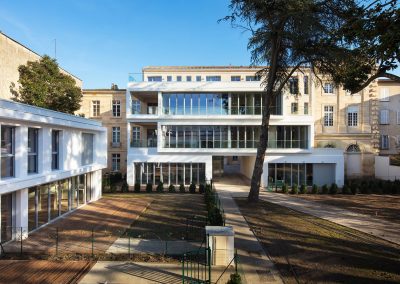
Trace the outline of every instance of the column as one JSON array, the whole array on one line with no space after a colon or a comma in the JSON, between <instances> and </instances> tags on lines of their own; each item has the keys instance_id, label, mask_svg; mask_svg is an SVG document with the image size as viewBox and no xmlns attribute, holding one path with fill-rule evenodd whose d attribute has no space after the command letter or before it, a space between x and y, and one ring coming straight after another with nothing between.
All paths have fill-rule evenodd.
<instances>
[{"instance_id":1,"label":"column","mask_svg":"<svg viewBox=\"0 0 400 284\"><path fill-rule=\"evenodd\" d=\"M18 191L17 191L15 195L16 199L15 206L16 204L15 211L15 224L17 228L15 236L17 240L20 239L21 235L21 226L22 228L22 239L26 239L28 236L28 188L26 188Z\"/></svg>"}]
</instances>

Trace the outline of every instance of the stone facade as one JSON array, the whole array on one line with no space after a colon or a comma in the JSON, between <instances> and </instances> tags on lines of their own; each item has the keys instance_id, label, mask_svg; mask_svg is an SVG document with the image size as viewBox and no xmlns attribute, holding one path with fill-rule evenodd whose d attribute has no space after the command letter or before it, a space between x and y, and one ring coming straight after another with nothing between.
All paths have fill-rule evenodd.
<instances>
[{"instance_id":1,"label":"stone facade","mask_svg":"<svg viewBox=\"0 0 400 284\"><path fill-rule=\"evenodd\" d=\"M107 128L108 137L107 148L108 153L107 157L108 163L107 168L103 170L103 173L107 173L113 171L121 172L124 176L126 172L127 142L126 117L126 90L110 89L83 89L83 96L80 109L75 114L86 116L85 117L101 121L103 126ZM120 131L119 141L113 141L113 127L119 127ZM113 169L113 155L119 155L119 170L116 168ZM119 101L119 116L113 113L113 101ZM99 111L98 116L94 111L94 102L99 101ZM114 156L114 167L118 167L116 164Z\"/></svg>"},{"instance_id":2,"label":"stone facade","mask_svg":"<svg viewBox=\"0 0 400 284\"><path fill-rule=\"evenodd\" d=\"M19 77L18 67L27 63L27 61L35 61L40 60L41 56L13 39L4 34L0 32L0 98L5 99L10 99L11 97L10 86L12 82L17 84ZM65 70L61 69L61 72L70 76L76 81L77 86L82 87L82 80L71 74Z\"/></svg>"}]
</instances>

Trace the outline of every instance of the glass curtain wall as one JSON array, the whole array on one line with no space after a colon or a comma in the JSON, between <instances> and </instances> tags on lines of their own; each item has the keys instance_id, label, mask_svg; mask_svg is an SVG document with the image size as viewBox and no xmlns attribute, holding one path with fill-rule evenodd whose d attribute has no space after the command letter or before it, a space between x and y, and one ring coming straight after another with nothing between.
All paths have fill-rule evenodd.
<instances>
[{"instance_id":1,"label":"glass curtain wall","mask_svg":"<svg viewBox=\"0 0 400 284\"><path fill-rule=\"evenodd\" d=\"M75 208L79 205L83 205L91 200L91 194L92 190L91 185L91 173L73 177L44 185L33 187L28 189L28 230L31 231L45 224L61 215L66 213ZM8 216L7 214L2 215L2 220ZM3 202L2 204L2 211L3 209Z\"/></svg>"},{"instance_id":2,"label":"glass curtain wall","mask_svg":"<svg viewBox=\"0 0 400 284\"><path fill-rule=\"evenodd\" d=\"M258 147L259 142L260 126L180 126L168 125L163 135L164 148L249 148L253 149ZM308 149L308 126L270 126L268 148L295 148Z\"/></svg>"},{"instance_id":3,"label":"glass curtain wall","mask_svg":"<svg viewBox=\"0 0 400 284\"><path fill-rule=\"evenodd\" d=\"M11 240L13 231L12 228L14 225L14 218L13 214L14 204L14 194L12 193L8 193L10 194L5 194L1 195L1 212L0 210L1 218L1 231L0 240L1 242L5 242Z\"/></svg>"},{"instance_id":4,"label":"glass curtain wall","mask_svg":"<svg viewBox=\"0 0 400 284\"><path fill-rule=\"evenodd\" d=\"M313 186L313 164L309 163L268 163L268 182L272 184L276 183L278 181L282 181L289 186L296 184L300 186L300 185L304 184L308 186Z\"/></svg>"},{"instance_id":5,"label":"glass curtain wall","mask_svg":"<svg viewBox=\"0 0 400 284\"><path fill-rule=\"evenodd\" d=\"M156 184L159 182L163 182L165 185L170 184L183 184L188 185L193 182L196 184L205 183L205 163L144 163L134 163L135 173L135 183L139 184L144 185L148 183Z\"/></svg>"},{"instance_id":6,"label":"glass curtain wall","mask_svg":"<svg viewBox=\"0 0 400 284\"><path fill-rule=\"evenodd\" d=\"M263 106L262 96L261 93L162 93L163 109L163 113L169 115L261 115ZM280 94L276 99L272 106L271 114L278 115L282 115L282 97Z\"/></svg>"}]
</instances>

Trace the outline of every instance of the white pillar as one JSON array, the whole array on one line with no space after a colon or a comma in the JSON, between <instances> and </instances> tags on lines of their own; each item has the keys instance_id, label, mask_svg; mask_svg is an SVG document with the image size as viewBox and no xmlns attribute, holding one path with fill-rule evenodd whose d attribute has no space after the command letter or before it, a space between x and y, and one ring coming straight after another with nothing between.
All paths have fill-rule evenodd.
<instances>
[{"instance_id":1,"label":"white pillar","mask_svg":"<svg viewBox=\"0 0 400 284\"><path fill-rule=\"evenodd\" d=\"M17 229L15 233L16 233L16 239L20 239L21 235L21 231L22 233L22 237L23 239L27 238L28 234L28 188L26 188L21 190L17 191L15 195L16 199L15 206L16 204L15 211L15 224Z\"/></svg>"},{"instance_id":2,"label":"white pillar","mask_svg":"<svg viewBox=\"0 0 400 284\"><path fill-rule=\"evenodd\" d=\"M134 176L134 164L135 163L127 161L130 162L127 165L127 182L129 186L134 186L135 181ZM138 174L140 173L135 173Z\"/></svg>"},{"instance_id":3,"label":"white pillar","mask_svg":"<svg viewBox=\"0 0 400 284\"><path fill-rule=\"evenodd\" d=\"M28 154L27 156L28 140L28 128L25 126L20 126L15 128L15 166L14 164L15 170L15 177L20 178L24 178L28 175L27 172L28 169L27 164Z\"/></svg>"},{"instance_id":4,"label":"white pillar","mask_svg":"<svg viewBox=\"0 0 400 284\"><path fill-rule=\"evenodd\" d=\"M52 163L52 142L51 129L46 127L44 127L38 132L42 134L40 135L39 133L39 140L38 138L39 143L38 148L39 153L38 157L39 161L43 161L42 163L38 162L39 166L38 172L41 173L45 173L50 172L53 170L51 169Z\"/></svg>"}]
</instances>

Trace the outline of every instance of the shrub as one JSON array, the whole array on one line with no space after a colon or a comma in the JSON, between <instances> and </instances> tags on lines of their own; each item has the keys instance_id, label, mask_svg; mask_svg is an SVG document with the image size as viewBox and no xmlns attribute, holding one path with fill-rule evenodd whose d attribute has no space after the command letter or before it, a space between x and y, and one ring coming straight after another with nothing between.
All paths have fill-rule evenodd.
<instances>
[{"instance_id":1,"label":"shrub","mask_svg":"<svg viewBox=\"0 0 400 284\"><path fill-rule=\"evenodd\" d=\"M211 226L222 226L223 224L223 218L221 213L219 209L218 208L213 206L214 207L211 207L209 212L208 213L208 219L210 223Z\"/></svg>"},{"instance_id":2,"label":"shrub","mask_svg":"<svg viewBox=\"0 0 400 284\"><path fill-rule=\"evenodd\" d=\"M141 187L139 183L135 183L134 188L134 192L135 192L139 193L141 189Z\"/></svg>"},{"instance_id":3,"label":"shrub","mask_svg":"<svg viewBox=\"0 0 400 284\"><path fill-rule=\"evenodd\" d=\"M242 284L242 282L240 274L236 273L234 273L230 275L230 279L228 280L227 284Z\"/></svg>"},{"instance_id":4,"label":"shrub","mask_svg":"<svg viewBox=\"0 0 400 284\"><path fill-rule=\"evenodd\" d=\"M113 172L109 174L109 177L110 183L117 183L121 181L122 179L122 174L119 172Z\"/></svg>"},{"instance_id":5,"label":"shrub","mask_svg":"<svg viewBox=\"0 0 400 284\"><path fill-rule=\"evenodd\" d=\"M400 194L400 180L395 180L394 182L395 194Z\"/></svg>"},{"instance_id":6,"label":"shrub","mask_svg":"<svg viewBox=\"0 0 400 284\"><path fill-rule=\"evenodd\" d=\"M322 194L327 194L329 190L327 184L324 184L322 187Z\"/></svg>"},{"instance_id":7,"label":"shrub","mask_svg":"<svg viewBox=\"0 0 400 284\"><path fill-rule=\"evenodd\" d=\"M318 192L318 186L315 184L313 184L311 192L313 194L317 194Z\"/></svg>"},{"instance_id":8,"label":"shrub","mask_svg":"<svg viewBox=\"0 0 400 284\"><path fill-rule=\"evenodd\" d=\"M152 192L153 187L152 183L148 183L146 186L146 192L150 193L151 192Z\"/></svg>"},{"instance_id":9,"label":"shrub","mask_svg":"<svg viewBox=\"0 0 400 284\"><path fill-rule=\"evenodd\" d=\"M362 180L360 186L360 192L363 194L367 194L368 192L368 184L366 180Z\"/></svg>"},{"instance_id":10,"label":"shrub","mask_svg":"<svg viewBox=\"0 0 400 284\"><path fill-rule=\"evenodd\" d=\"M189 192L191 193L195 193L196 191L196 185L193 183L191 183L189 187Z\"/></svg>"},{"instance_id":11,"label":"shrub","mask_svg":"<svg viewBox=\"0 0 400 284\"><path fill-rule=\"evenodd\" d=\"M305 194L307 190L307 188L305 184L301 184L300 189L300 194Z\"/></svg>"},{"instance_id":12,"label":"shrub","mask_svg":"<svg viewBox=\"0 0 400 284\"><path fill-rule=\"evenodd\" d=\"M342 194L350 194L350 187L346 184L345 183L342 189Z\"/></svg>"},{"instance_id":13,"label":"shrub","mask_svg":"<svg viewBox=\"0 0 400 284\"><path fill-rule=\"evenodd\" d=\"M185 193L185 188L184 184L180 184L179 188L179 192L181 193Z\"/></svg>"},{"instance_id":14,"label":"shrub","mask_svg":"<svg viewBox=\"0 0 400 284\"><path fill-rule=\"evenodd\" d=\"M121 191L124 192L128 192L129 191L129 187L127 182L128 181L124 180L121 187Z\"/></svg>"},{"instance_id":15,"label":"shrub","mask_svg":"<svg viewBox=\"0 0 400 284\"><path fill-rule=\"evenodd\" d=\"M298 194L298 185L297 184L293 184L291 192L291 194Z\"/></svg>"},{"instance_id":16,"label":"shrub","mask_svg":"<svg viewBox=\"0 0 400 284\"><path fill-rule=\"evenodd\" d=\"M288 193L288 188L285 182L282 186L282 192L284 193Z\"/></svg>"},{"instance_id":17,"label":"shrub","mask_svg":"<svg viewBox=\"0 0 400 284\"><path fill-rule=\"evenodd\" d=\"M353 195L357 194L358 192L358 184L356 182L352 182L350 186L350 190Z\"/></svg>"},{"instance_id":18,"label":"shrub","mask_svg":"<svg viewBox=\"0 0 400 284\"><path fill-rule=\"evenodd\" d=\"M172 193L175 193L176 191L175 186L172 184L170 184L168 188L168 191Z\"/></svg>"},{"instance_id":19,"label":"shrub","mask_svg":"<svg viewBox=\"0 0 400 284\"><path fill-rule=\"evenodd\" d=\"M205 192L211 192L212 191L211 184L206 184L205 188Z\"/></svg>"},{"instance_id":20,"label":"shrub","mask_svg":"<svg viewBox=\"0 0 400 284\"><path fill-rule=\"evenodd\" d=\"M117 189L116 185L114 184L112 184L110 188L110 192L112 193L116 193Z\"/></svg>"},{"instance_id":21,"label":"shrub","mask_svg":"<svg viewBox=\"0 0 400 284\"><path fill-rule=\"evenodd\" d=\"M204 184L200 184L199 187L199 193L202 194L205 192L205 185Z\"/></svg>"},{"instance_id":22,"label":"shrub","mask_svg":"<svg viewBox=\"0 0 400 284\"><path fill-rule=\"evenodd\" d=\"M157 186L156 191L159 193L163 193L164 191L164 187L162 182L160 182Z\"/></svg>"},{"instance_id":23,"label":"shrub","mask_svg":"<svg viewBox=\"0 0 400 284\"><path fill-rule=\"evenodd\" d=\"M336 183L332 183L330 187L329 192L331 194L336 194L338 191L338 185L337 187Z\"/></svg>"}]
</instances>

